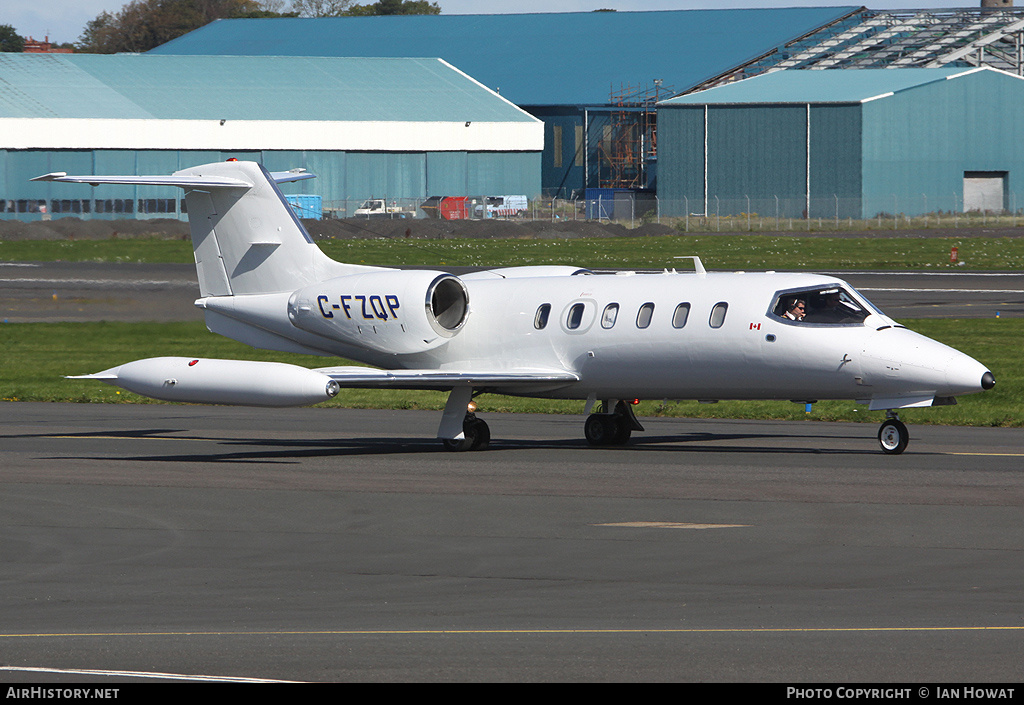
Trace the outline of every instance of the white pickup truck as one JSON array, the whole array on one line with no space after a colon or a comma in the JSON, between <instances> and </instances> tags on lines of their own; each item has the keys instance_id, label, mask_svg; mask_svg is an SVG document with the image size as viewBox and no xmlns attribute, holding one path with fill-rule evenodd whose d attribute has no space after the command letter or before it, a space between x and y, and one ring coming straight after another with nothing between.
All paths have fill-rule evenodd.
<instances>
[{"instance_id":1,"label":"white pickup truck","mask_svg":"<svg viewBox=\"0 0 1024 705\"><path fill-rule=\"evenodd\" d=\"M365 201L354 213L354 217L375 218L412 218L415 214L414 212L405 210L394 201L388 206L385 199L380 199L372 198Z\"/></svg>"}]
</instances>

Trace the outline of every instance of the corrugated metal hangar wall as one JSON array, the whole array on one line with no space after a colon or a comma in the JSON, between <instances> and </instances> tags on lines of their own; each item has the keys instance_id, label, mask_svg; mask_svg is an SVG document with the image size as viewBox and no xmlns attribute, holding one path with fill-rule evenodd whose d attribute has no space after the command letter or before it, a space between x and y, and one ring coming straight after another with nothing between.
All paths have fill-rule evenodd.
<instances>
[{"instance_id":1,"label":"corrugated metal hangar wall","mask_svg":"<svg viewBox=\"0 0 1024 705\"><path fill-rule=\"evenodd\" d=\"M78 185L28 181L53 170L76 174L168 174L186 167L230 158L259 161L272 170L305 169L319 178L283 186L283 192L317 194L340 215L350 214L364 198L408 199L413 206L430 196L537 195L540 191L540 164L544 124L440 59L367 58L5 54L0 59L0 218L38 219L42 213L88 217L183 217L181 191L175 188Z\"/></svg>"},{"instance_id":2,"label":"corrugated metal hangar wall","mask_svg":"<svg viewBox=\"0 0 1024 705\"><path fill-rule=\"evenodd\" d=\"M4 207L0 217L38 220L41 203L51 215L105 218L128 217L184 217L182 189L167 187L96 186L28 181L32 177L56 171L78 174L169 174L180 169L233 158L260 162L273 172L301 168L317 175L318 179L279 185L284 194L321 194L325 205L343 203L348 216L361 201L372 197L420 201L431 195L486 195L520 193L532 197L539 192L539 153L403 152L399 153L312 151L39 150L27 150L0 150L0 202Z\"/></svg>"},{"instance_id":3,"label":"corrugated metal hangar wall","mask_svg":"<svg viewBox=\"0 0 1024 705\"><path fill-rule=\"evenodd\" d=\"M884 214L1016 209L1024 206L1024 153L1014 147L1024 127L1024 79L992 69L945 68L836 71L781 71L663 102L659 106L659 198L663 215L756 213L787 218L871 218Z\"/></svg>"}]
</instances>

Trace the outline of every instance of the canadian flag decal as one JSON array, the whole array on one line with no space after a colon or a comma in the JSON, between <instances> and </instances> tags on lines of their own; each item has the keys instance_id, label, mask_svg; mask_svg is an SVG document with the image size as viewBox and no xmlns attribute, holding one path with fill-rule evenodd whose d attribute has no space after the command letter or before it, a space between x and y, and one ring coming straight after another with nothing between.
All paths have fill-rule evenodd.
<instances>
[{"instance_id":1,"label":"canadian flag decal","mask_svg":"<svg viewBox=\"0 0 1024 705\"><path fill-rule=\"evenodd\" d=\"M761 324L759 323L750 323L750 330L760 330L761 328Z\"/></svg>"}]
</instances>

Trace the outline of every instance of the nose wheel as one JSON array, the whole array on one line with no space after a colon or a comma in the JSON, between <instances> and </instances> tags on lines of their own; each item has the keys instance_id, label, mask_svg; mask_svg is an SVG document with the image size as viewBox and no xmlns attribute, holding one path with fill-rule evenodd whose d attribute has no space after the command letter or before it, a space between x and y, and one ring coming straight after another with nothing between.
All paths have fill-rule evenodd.
<instances>
[{"instance_id":1,"label":"nose wheel","mask_svg":"<svg viewBox=\"0 0 1024 705\"><path fill-rule=\"evenodd\" d=\"M903 453L909 442L909 433L905 424L895 417L890 417L883 422L879 430L878 437L882 451L887 454L899 454Z\"/></svg>"}]
</instances>

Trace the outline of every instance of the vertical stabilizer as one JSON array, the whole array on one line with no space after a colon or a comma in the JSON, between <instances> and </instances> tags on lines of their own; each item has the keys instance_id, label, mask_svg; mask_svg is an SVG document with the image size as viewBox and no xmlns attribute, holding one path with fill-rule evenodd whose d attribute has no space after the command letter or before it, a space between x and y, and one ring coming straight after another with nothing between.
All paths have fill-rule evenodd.
<instances>
[{"instance_id":1,"label":"vertical stabilizer","mask_svg":"<svg viewBox=\"0 0 1024 705\"><path fill-rule=\"evenodd\" d=\"M338 263L323 254L306 231L277 186L277 182L313 178L308 174L272 174L255 162L229 160L185 169L168 176L69 175L63 171L47 174L31 180L99 184L176 186L184 189L202 297L290 292L318 281L380 268Z\"/></svg>"},{"instance_id":2,"label":"vertical stabilizer","mask_svg":"<svg viewBox=\"0 0 1024 705\"><path fill-rule=\"evenodd\" d=\"M338 263L327 257L312 240L281 193L271 175L260 165L253 162L230 161L195 167L174 173L176 177L217 177L245 182L248 186L191 187L186 189L186 201L201 292L203 296L218 296L273 293L291 291L317 281L364 270L369 268Z\"/></svg>"}]
</instances>

